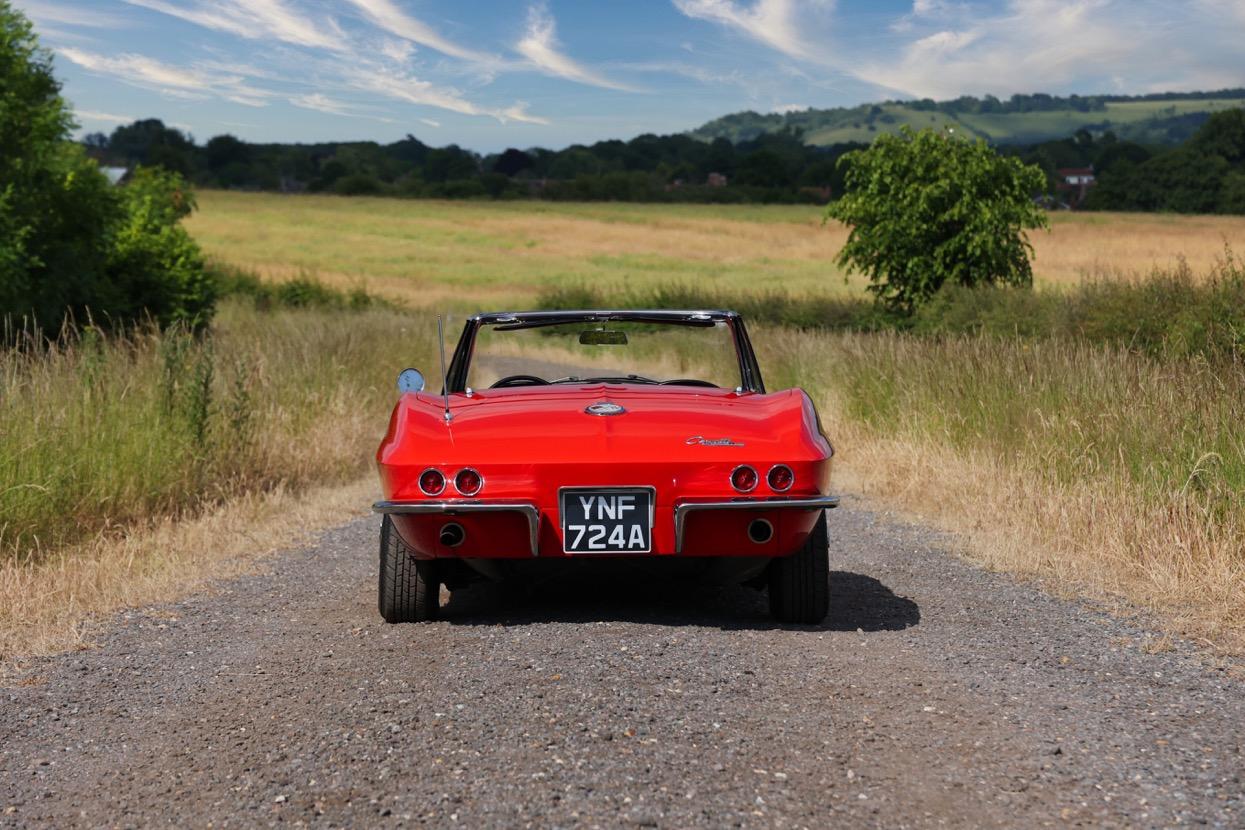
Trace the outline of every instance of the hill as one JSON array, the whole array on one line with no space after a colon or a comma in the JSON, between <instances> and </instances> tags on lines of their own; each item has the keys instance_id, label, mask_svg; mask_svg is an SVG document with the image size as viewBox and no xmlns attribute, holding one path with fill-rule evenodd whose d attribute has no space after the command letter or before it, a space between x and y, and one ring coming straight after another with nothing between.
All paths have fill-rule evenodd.
<instances>
[{"instance_id":1,"label":"hill","mask_svg":"<svg viewBox=\"0 0 1245 830\"><path fill-rule=\"evenodd\" d=\"M982 99L967 96L949 101L890 101L847 108L814 109L764 114L747 111L720 117L690 132L692 136L709 141L722 136L734 142L753 140L762 134L796 130L807 144L818 146L870 141L881 132L897 132L904 123L913 127L948 126L997 144L1031 144L1066 137L1083 129L1095 133L1113 132L1119 138L1145 144L1175 145L1186 141L1213 113L1245 106L1245 87L1206 93L1163 93L1141 96L1087 96L1015 95L1005 101L989 96Z\"/></svg>"}]
</instances>

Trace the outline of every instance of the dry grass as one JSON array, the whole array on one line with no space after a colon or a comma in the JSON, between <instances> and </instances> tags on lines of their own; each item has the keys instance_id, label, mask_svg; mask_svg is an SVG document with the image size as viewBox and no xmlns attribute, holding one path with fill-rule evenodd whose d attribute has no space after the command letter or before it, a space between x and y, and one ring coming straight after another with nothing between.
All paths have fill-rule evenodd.
<instances>
[{"instance_id":1,"label":"dry grass","mask_svg":"<svg viewBox=\"0 0 1245 830\"><path fill-rule=\"evenodd\" d=\"M409 360L431 365L436 327L422 317L381 309L363 312L298 310L263 313L236 302L222 308L210 338L201 340L171 332L141 331L123 339L74 338L43 349L0 350L0 558L35 559L107 529L158 516L188 514L249 492L351 481L363 471L379 439L395 395L392 378Z\"/></svg>"},{"instance_id":2,"label":"dry grass","mask_svg":"<svg viewBox=\"0 0 1245 830\"><path fill-rule=\"evenodd\" d=\"M732 291L777 288L793 293L860 291L864 283L858 276L846 281L833 260L847 234L840 225L821 225L819 208L805 206L713 206L609 204L555 204L535 202L455 202L214 192L200 193L201 211L190 220L188 227L211 255L279 279L310 271L337 288L364 285L370 290L415 306L468 310L532 304L542 289L579 282L608 287L683 283ZM1197 273L1205 272L1226 242L1245 251L1245 218L1096 214L1059 214L1052 216L1052 232L1033 234L1038 285L1054 286L1078 282L1086 274L1139 272L1169 266L1183 254Z\"/></svg>"},{"instance_id":3,"label":"dry grass","mask_svg":"<svg viewBox=\"0 0 1245 830\"><path fill-rule=\"evenodd\" d=\"M235 574L264 552L301 539L307 530L335 524L364 510L379 490L368 470L395 397L395 374L409 363L431 366L436 326L421 316L375 308L359 312L296 310L265 312L232 301L224 306L207 341L147 330L120 339L70 339L46 350L0 351L0 659L73 647L96 616L130 605L170 600L206 578Z\"/></svg>"},{"instance_id":4,"label":"dry grass","mask_svg":"<svg viewBox=\"0 0 1245 830\"><path fill-rule=\"evenodd\" d=\"M987 338L946 339L936 342L895 335L804 335L770 331L759 336L775 375L810 379L823 407L823 420L839 447L839 484L961 536L970 557L991 568L1038 577L1065 593L1123 600L1154 613L1169 628L1226 652L1245 652L1245 366L1173 360L1158 362L1128 352L1065 341L1034 344Z\"/></svg>"},{"instance_id":5,"label":"dry grass","mask_svg":"<svg viewBox=\"0 0 1245 830\"><path fill-rule=\"evenodd\" d=\"M66 547L37 561L0 560L0 665L21 658L87 647L93 632L109 613L129 607L170 602L212 580L252 572L262 558L276 550L306 541L314 532L364 515L378 488L371 475L352 484L308 489L296 493L286 489L242 495L197 517L177 521L166 517L132 525L123 533L100 534L79 545Z\"/></svg>"}]
</instances>

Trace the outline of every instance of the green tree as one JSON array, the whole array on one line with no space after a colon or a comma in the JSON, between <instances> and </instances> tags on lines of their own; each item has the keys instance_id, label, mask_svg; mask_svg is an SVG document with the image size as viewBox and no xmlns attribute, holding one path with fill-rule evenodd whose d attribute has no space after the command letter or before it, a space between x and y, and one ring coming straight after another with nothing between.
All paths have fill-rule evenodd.
<instances>
[{"instance_id":1,"label":"green tree","mask_svg":"<svg viewBox=\"0 0 1245 830\"><path fill-rule=\"evenodd\" d=\"M1046 183L1041 169L998 154L982 141L971 142L929 129L915 131L905 126L899 135L881 135L869 148L848 153L839 161L845 170L845 196L828 206L825 215L851 226L849 238L836 259L849 271L860 271L871 279L870 290L888 306L910 313L948 282L966 286L986 284L1032 285L1031 248L1024 231L1048 226L1045 215L1031 199Z\"/></svg>"},{"instance_id":2,"label":"green tree","mask_svg":"<svg viewBox=\"0 0 1245 830\"><path fill-rule=\"evenodd\" d=\"M209 318L214 297L197 246L177 223L194 204L180 177L173 173L139 173L129 187L114 189L80 145L69 139L74 123L52 71L51 56L40 47L29 22L6 0L0 0L0 331L6 317L16 324L55 330L66 320L122 323L150 313L162 322L186 319L201 324Z\"/></svg>"}]
</instances>

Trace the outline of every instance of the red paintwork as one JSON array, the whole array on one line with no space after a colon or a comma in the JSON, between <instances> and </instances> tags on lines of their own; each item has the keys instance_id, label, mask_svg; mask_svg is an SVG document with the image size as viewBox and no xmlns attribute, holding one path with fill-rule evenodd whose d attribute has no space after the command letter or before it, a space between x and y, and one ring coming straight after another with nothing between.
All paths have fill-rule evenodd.
<instances>
[{"instance_id":1,"label":"red paintwork","mask_svg":"<svg viewBox=\"0 0 1245 830\"><path fill-rule=\"evenodd\" d=\"M472 501L530 502L541 509L540 558L564 558L558 511L558 489L567 486L653 486L656 496L652 557L675 554L674 506L681 502L729 500L740 495L730 487L730 472L741 463L755 466L761 479L752 496L772 495L764 476L773 463L786 463L795 473L795 484L782 496L825 495L833 450L819 431L813 404L800 389L763 394L697 387L588 384L507 388L450 395L453 418L448 427L443 418L443 397L424 392L404 394L395 407L377 458L384 498L396 501L443 501L458 498L451 481L458 470L468 465L481 473L484 487ZM682 556L783 556L793 553L803 542L819 515L813 510L695 511L687 518ZM396 515L392 517L402 538L418 557L531 558L526 520L518 513L454 516L467 532L465 543L453 549L440 544L437 537L445 516ZM430 498L419 490L417 478L426 467L438 467L450 481L444 493ZM774 539L760 546L747 540L746 525L760 516L774 524ZM613 416L589 416L584 407L602 400L621 404L627 413ZM744 446L709 446L687 442L693 435L711 439L730 438Z\"/></svg>"}]
</instances>

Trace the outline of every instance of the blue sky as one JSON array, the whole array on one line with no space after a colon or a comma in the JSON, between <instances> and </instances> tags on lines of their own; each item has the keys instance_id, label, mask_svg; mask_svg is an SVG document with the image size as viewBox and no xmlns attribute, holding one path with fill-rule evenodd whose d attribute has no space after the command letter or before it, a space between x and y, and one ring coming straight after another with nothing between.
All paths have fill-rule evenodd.
<instances>
[{"instance_id":1,"label":"blue sky","mask_svg":"<svg viewBox=\"0 0 1245 830\"><path fill-rule=\"evenodd\" d=\"M139 117L159 117L192 133L200 142L225 131L253 141L394 140L410 133L435 146L453 143L483 151L681 131L731 111L836 106L894 97L953 97L960 94L1143 92L1245 87L1245 0L876 0L238 0L12 0L34 20L44 44L55 52L57 73L85 131L104 130Z\"/></svg>"}]
</instances>

